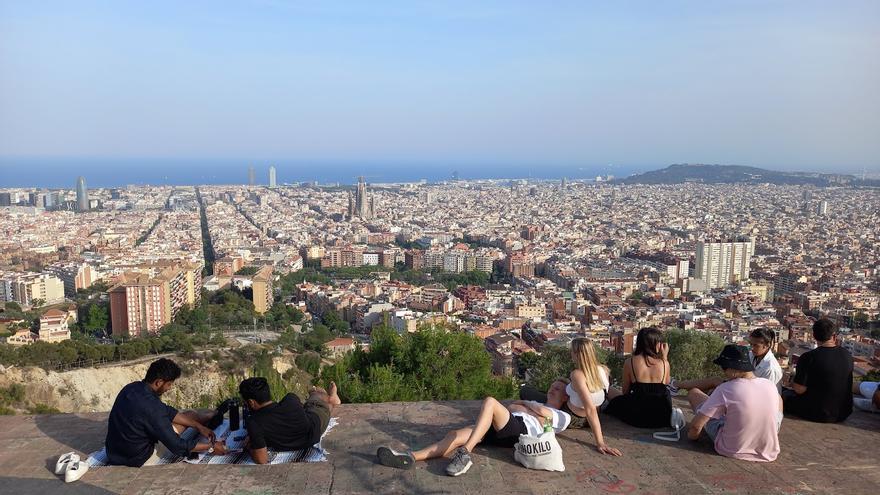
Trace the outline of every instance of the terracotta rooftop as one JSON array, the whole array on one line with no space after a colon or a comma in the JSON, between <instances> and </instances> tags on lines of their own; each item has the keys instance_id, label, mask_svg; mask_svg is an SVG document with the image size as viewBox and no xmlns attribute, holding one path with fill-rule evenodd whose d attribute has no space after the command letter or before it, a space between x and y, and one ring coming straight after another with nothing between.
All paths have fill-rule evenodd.
<instances>
[{"instance_id":1,"label":"terracotta rooftop","mask_svg":"<svg viewBox=\"0 0 880 495\"><path fill-rule=\"evenodd\" d=\"M606 416L602 420L608 443L623 451L624 457L614 458L597 454L589 430L571 430L559 436L564 451L566 472L558 473L528 470L515 463L510 449L477 448L474 467L458 479L444 475L445 459L422 462L409 472L377 465L374 452L379 444L423 446L442 437L446 430L471 423L479 407L479 401L459 401L344 405L339 411L340 425L324 439L330 462L271 466L211 466L182 464L141 468L107 467L96 469L74 484L66 485L50 471L57 455L72 450L86 454L101 447L106 430L106 413L91 414L0 417L0 493L21 495L74 494L288 494L420 493L493 494L718 494L724 493L763 494L875 494L880 483L880 416L857 412L843 424L814 424L786 417L781 432L782 453L774 463L753 463L716 456L709 441L669 443L653 440L650 430L634 429Z\"/></svg>"}]
</instances>

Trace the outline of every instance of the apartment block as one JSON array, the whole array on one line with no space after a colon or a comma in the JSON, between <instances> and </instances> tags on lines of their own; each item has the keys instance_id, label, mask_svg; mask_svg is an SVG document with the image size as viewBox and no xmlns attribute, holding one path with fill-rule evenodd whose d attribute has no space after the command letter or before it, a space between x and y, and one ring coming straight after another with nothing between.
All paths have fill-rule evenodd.
<instances>
[{"instance_id":1,"label":"apartment block","mask_svg":"<svg viewBox=\"0 0 880 495\"><path fill-rule=\"evenodd\" d=\"M40 300L45 304L55 304L64 300L64 286L62 281L57 277L53 275L41 274L28 274L15 277L1 284L3 287L2 291L8 293L4 297L12 296L9 300L17 302L23 306L31 306L35 301Z\"/></svg>"},{"instance_id":2,"label":"apartment block","mask_svg":"<svg viewBox=\"0 0 880 495\"><path fill-rule=\"evenodd\" d=\"M161 327L171 322L172 318L171 295L168 279L162 278L155 278L145 273L133 273L122 276L116 285L108 290L110 300L111 328L114 335L136 336L151 333L158 333Z\"/></svg>"},{"instance_id":3,"label":"apartment block","mask_svg":"<svg viewBox=\"0 0 880 495\"><path fill-rule=\"evenodd\" d=\"M706 289L722 288L728 285L749 279L751 259L754 253L755 245L754 239L741 238L736 240L722 241L701 241L697 243L696 252L696 267L694 276L704 282Z\"/></svg>"},{"instance_id":4,"label":"apartment block","mask_svg":"<svg viewBox=\"0 0 880 495\"><path fill-rule=\"evenodd\" d=\"M90 265L86 263L68 263L49 266L46 270L59 278L63 282L64 292L66 296L71 297L75 295L77 290L88 288L99 279L97 271Z\"/></svg>"},{"instance_id":5,"label":"apartment block","mask_svg":"<svg viewBox=\"0 0 880 495\"><path fill-rule=\"evenodd\" d=\"M252 279L253 300L254 306L256 312L262 314L268 311L273 304L274 299L273 284L273 268L269 265L265 265L256 273Z\"/></svg>"}]
</instances>

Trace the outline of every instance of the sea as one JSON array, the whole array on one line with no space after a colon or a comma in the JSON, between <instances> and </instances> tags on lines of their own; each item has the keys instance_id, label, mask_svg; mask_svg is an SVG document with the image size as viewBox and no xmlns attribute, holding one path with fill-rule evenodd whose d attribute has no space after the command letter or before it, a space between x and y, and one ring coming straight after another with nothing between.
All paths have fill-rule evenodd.
<instances>
[{"instance_id":1,"label":"sea","mask_svg":"<svg viewBox=\"0 0 880 495\"><path fill-rule=\"evenodd\" d=\"M275 166L277 184L316 182L323 184L354 184L361 175L369 183L415 182L419 181L438 182L457 178L462 180L497 179L593 180L598 176L625 177L633 173L660 168L664 165L602 165L520 164L412 163L313 161L291 160L265 161L233 159L165 159L128 158L124 159L50 158L0 158L0 188L74 188L78 176L85 177L88 188L123 187L127 185L175 185L248 184L248 167L253 166L257 184L268 184L268 171L270 166Z\"/></svg>"}]
</instances>

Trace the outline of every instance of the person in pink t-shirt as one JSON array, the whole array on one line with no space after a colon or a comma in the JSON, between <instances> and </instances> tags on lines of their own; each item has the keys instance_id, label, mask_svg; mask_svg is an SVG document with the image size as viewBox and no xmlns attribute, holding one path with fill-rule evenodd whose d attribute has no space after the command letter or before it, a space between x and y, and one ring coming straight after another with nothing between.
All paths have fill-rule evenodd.
<instances>
[{"instance_id":1,"label":"person in pink t-shirt","mask_svg":"<svg viewBox=\"0 0 880 495\"><path fill-rule=\"evenodd\" d=\"M695 415L689 426L688 437L692 440L697 440L704 429L713 441L716 452L722 455L748 461L773 462L780 452L778 433L782 418L782 401L775 385L768 380L757 378L753 373L754 367L745 350L735 345L727 345L713 362L720 366L728 380L722 383L708 396L698 389L692 389L687 395Z\"/></svg>"}]
</instances>

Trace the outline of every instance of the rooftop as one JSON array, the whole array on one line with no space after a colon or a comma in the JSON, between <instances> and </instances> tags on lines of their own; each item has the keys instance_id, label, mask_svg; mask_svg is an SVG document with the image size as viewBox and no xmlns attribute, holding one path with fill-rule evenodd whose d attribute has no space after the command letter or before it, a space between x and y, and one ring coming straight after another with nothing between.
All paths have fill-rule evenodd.
<instances>
[{"instance_id":1,"label":"rooftop","mask_svg":"<svg viewBox=\"0 0 880 495\"><path fill-rule=\"evenodd\" d=\"M376 464L375 451L380 444L423 446L442 437L447 429L468 424L475 417L480 402L456 401L343 405L339 412L340 425L324 439L330 462L268 466L211 466L182 464L141 468L106 467L93 470L77 483L66 485L51 472L56 456L72 449L84 454L101 448L105 434L107 413L0 417L0 493L31 494L103 493L144 494L182 493L203 494L282 494L295 492L313 494L392 493L498 493L521 494L580 493L707 494L730 493L780 494L837 493L850 495L874 493L880 484L880 416L857 412L842 424L814 424L786 417L781 432L782 453L774 463L753 463L716 456L709 441L669 443L654 440L649 430L631 428L613 418L602 417L607 442L623 451L625 457L615 458L596 454L591 434L585 430L568 431L559 436L565 455L566 472L558 473L528 470L516 464L509 449L477 448L474 467L465 475L454 479L444 475L445 459L419 463L413 471L401 471Z\"/></svg>"}]
</instances>

